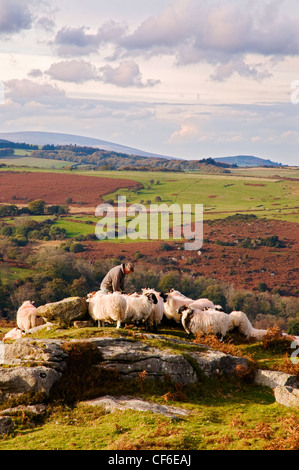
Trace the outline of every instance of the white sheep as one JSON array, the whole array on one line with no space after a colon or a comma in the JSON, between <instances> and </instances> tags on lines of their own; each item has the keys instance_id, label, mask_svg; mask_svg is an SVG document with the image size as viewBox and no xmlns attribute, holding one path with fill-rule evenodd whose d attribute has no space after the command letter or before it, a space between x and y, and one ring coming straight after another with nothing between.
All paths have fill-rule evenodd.
<instances>
[{"instance_id":1,"label":"white sheep","mask_svg":"<svg viewBox=\"0 0 299 470\"><path fill-rule=\"evenodd\" d=\"M125 297L126 303L125 322L127 323L134 322L138 323L143 322L143 323L147 321L151 314L153 305L158 303L157 297L154 293L148 292L150 293L138 294L137 293L131 294L123 294L124 299Z\"/></svg>"},{"instance_id":2,"label":"white sheep","mask_svg":"<svg viewBox=\"0 0 299 470\"><path fill-rule=\"evenodd\" d=\"M228 315L230 320L230 328L229 326L230 331L234 329L237 329L239 333L248 338L252 337L258 339L262 339L267 332L267 330L257 329L253 328L252 324L245 313L240 311L233 311Z\"/></svg>"},{"instance_id":3,"label":"white sheep","mask_svg":"<svg viewBox=\"0 0 299 470\"><path fill-rule=\"evenodd\" d=\"M8 340L13 340L22 338L25 334L24 331L23 331L17 327L11 330L4 336L3 341Z\"/></svg>"},{"instance_id":4,"label":"white sheep","mask_svg":"<svg viewBox=\"0 0 299 470\"><path fill-rule=\"evenodd\" d=\"M163 298L162 298L160 293L153 289L147 288L143 289L142 288L142 293L145 294L151 293L155 295L157 299L157 303L152 302L152 310L150 315L147 320L148 326L153 328L156 332L157 328L157 327L161 322L163 318L164 311L164 307Z\"/></svg>"},{"instance_id":5,"label":"white sheep","mask_svg":"<svg viewBox=\"0 0 299 470\"><path fill-rule=\"evenodd\" d=\"M116 328L121 328L121 323L125 321L126 307L126 300L122 294L117 292L107 294L102 291L97 292L89 295L87 300L88 304L88 308L89 314L93 320L98 321L98 326L104 326L105 322L110 323L117 322Z\"/></svg>"},{"instance_id":6,"label":"white sheep","mask_svg":"<svg viewBox=\"0 0 299 470\"><path fill-rule=\"evenodd\" d=\"M215 307L214 303L208 299L203 298L191 302L189 305L191 307L195 310L202 310L209 309L221 310L221 308L220 306ZM220 309L218 308L220 307Z\"/></svg>"},{"instance_id":7,"label":"white sheep","mask_svg":"<svg viewBox=\"0 0 299 470\"><path fill-rule=\"evenodd\" d=\"M196 310L189 306L183 306L179 308L178 314L181 316L181 322L186 332L190 335L192 334L195 335L199 332L206 334L212 333L220 337L221 342L226 335L228 331L230 326L230 322L229 315L219 311L211 309L204 311L200 310Z\"/></svg>"},{"instance_id":8,"label":"white sheep","mask_svg":"<svg viewBox=\"0 0 299 470\"><path fill-rule=\"evenodd\" d=\"M17 325L19 329L25 332L29 331L31 329L46 323L44 319L37 315L37 308L33 304L33 302L29 301L25 301L17 311Z\"/></svg>"},{"instance_id":9,"label":"white sheep","mask_svg":"<svg viewBox=\"0 0 299 470\"><path fill-rule=\"evenodd\" d=\"M164 301L164 313L166 318L175 320L177 323L181 323L181 317L179 313L178 314L178 309L183 306L191 306L196 310L202 310L206 308L214 308L214 303L207 299L198 299L196 300L188 298L182 294L178 291L171 290L168 294L161 294Z\"/></svg>"}]
</instances>

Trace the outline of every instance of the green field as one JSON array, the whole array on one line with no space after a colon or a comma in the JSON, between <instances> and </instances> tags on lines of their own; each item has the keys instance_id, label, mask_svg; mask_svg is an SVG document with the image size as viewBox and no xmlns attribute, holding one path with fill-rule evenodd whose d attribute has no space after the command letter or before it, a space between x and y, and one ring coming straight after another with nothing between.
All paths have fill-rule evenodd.
<instances>
[{"instance_id":1,"label":"green field","mask_svg":"<svg viewBox=\"0 0 299 470\"><path fill-rule=\"evenodd\" d=\"M298 176L299 171L295 169L254 169L236 170L230 175L207 175L195 172L189 173L144 172L126 171L73 171L45 168L34 168L29 171L45 171L87 175L94 177L117 178L130 179L142 184L143 188L135 192L131 190L122 189L112 194L105 196L105 200L113 199L117 202L117 195L126 196L128 204L144 204L144 205L165 203L169 205L174 203L181 204L204 204L204 219L223 218L238 212L251 213L261 217L294 222L299 222L299 179L295 180L282 179ZM13 170L13 167L1 168L2 171ZM275 175L281 175L282 178L275 178ZM15 167L18 172L22 168Z\"/></svg>"},{"instance_id":2,"label":"green field","mask_svg":"<svg viewBox=\"0 0 299 470\"><path fill-rule=\"evenodd\" d=\"M292 181L252 177L244 177L237 175L231 176L206 175L191 173L186 174L176 173L167 174L150 172L145 173L139 172L137 179L145 187L136 193L124 189L106 197L107 201L117 194L126 196L129 204L142 203L148 205L147 200L156 203L155 197L159 196L162 202L168 204L204 204L204 219L224 218L237 212L252 213L258 216L288 221L299 222L299 215L298 211L299 205L299 181ZM123 178L136 179L136 172L121 172ZM105 172L105 176L118 177L120 172ZM154 179L153 185L149 182Z\"/></svg>"},{"instance_id":3,"label":"green field","mask_svg":"<svg viewBox=\"0 0 299 470\"><path fill-rule=\"evenodd\" d=\"M59 169L67 166L71 166L73 162L69 162L60 160L45 159L30 157L31 156L26 157L25 150L20 149L15 151L16 152L14 156L3 158L0 159L0 164L3 163L9 166L24 167L28 170L28 166L30 168L35 167L43 169ZM28 151L29 155L31 153Z\"/></svg>"}]
</instances>

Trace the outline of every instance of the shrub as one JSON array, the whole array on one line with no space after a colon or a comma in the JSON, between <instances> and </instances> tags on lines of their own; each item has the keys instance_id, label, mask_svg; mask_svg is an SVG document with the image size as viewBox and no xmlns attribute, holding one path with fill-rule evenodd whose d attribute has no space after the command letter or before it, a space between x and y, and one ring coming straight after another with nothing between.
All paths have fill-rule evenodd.
<instances>
[{"instance_id":1,"label":"shrub","mask_svg":"<svg viewBox=\"0 0 299 470\"><path fill-rule=\"evenodd\" d=\"M287 333L291 335L298 336L299 336L299 318L296 318L296 319L290 322L288 326Z\"/></svg>"},{"instance_id":2,"label":"shrub","mask_svg":"<svg viewBox=\"0 0 299 470\"><path fill-rule=\"evenodd\" d=\"M45 210L45 205L46 205L45 201L41 200L42 199L38 199L30 202L29 201L28 208L32 214L37 215L43 215Z\"/></svg>"}]
</instances>

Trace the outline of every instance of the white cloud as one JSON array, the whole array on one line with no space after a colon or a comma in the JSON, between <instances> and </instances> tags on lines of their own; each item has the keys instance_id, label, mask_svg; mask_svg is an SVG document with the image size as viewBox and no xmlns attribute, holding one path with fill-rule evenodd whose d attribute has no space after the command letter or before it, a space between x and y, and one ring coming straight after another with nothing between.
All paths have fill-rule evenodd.
<instances>
[{"instance_id":1,"label":"white cloud","mask_svg":"<svg viewBox=\"0 0 299 470\"><path fill-rule=\"evenodd\" d=\"M49 75L52 79L66 82L83 83L90 80L98 80L99 76L96 67L90 63L82 59L78 60L73 60L63 61L56 63L52 64L48 70L45 73Z\"/></svg>"},{"instance_id":2,"label":"white cloud","mask_svg":"<svg viewBox=\"0 0 299 470\"><path fill-rule=\"evenodd\" d=\"M6 96L14 102L19 103L24 105L30 102L44 103L53 104L57 103L57 101L65 96L65 93L59 88L47 83L40 84L28 79L18 80L19 79L14 79L6 82Z\"/></svg>"},{"instance_id":3,"label":"white cloud","mask_svg":"<svg viewBox=\"0 0 299 470\"><path fill-rule=\"evenodd\" d=\"M106 83L108 83L123 87L152 87L158 84L160 82L157 80L149 79L144 81L138 65L134 60L130 60L123 62L118 66L113 68L112 66L108 65L100 68L102 75L102 80Z\"/></svg>"},{"instance_id":4,"label":"white cloud","mask_svg":"<svg viewBox=\"0 0 299 470\"><path fill-rule=\"evenodd\" d=\"M237 0L202 2L195 0L176 0L160 13L145 20L131 33L115 40L115 44L121 54L150 56L151 55L168 54L176 57L177 65L183 65L199 63L208 63L217 68L213 76L214 80L224 80L228 78L235 72L242 76L258 80L269 78L268 70L263 68L262 63L248 63L247 58L249 54L262 56L270 58L274 55L282 57L299 54L299 43L298 16L294 15L285 16L280 13L279 7L282 2L271 0L267 3L253 2L240 4Z\"/></svg>"},{"instance_id":5,"label":"white cloud","mask_svg":"<svg viewBox=\"0 0 299 470\"><path fill-rule=\"evenodd\" d=\"M199 134L199 132L197 128L194 124L182 124L179 129L172 133L169 140L170 143L184 142L184 141L196 138L198 138Z\"/></svg>"}]
</instances>

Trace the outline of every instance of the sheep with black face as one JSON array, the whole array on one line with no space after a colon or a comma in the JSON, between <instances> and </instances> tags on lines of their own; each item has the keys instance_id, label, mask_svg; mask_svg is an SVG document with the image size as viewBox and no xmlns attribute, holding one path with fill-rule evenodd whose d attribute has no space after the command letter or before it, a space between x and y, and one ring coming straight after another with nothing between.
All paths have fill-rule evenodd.
<instances>
[{"instance_id":1,"label":"sheep with black face","mask_svg":"<svg viewBox=\"0 0 299 470\"><path fill-rule=\"evenodd\" d=\"M183 306L178 309L178 314L181 315L181 322L186 332L190 335L192 334L195 335L199 332L206 334L212 333L218 336L222 341L226 335L229 330L230 326L230 322L229 315L214 309L209 309L205 311L200 310L196 310L190 306Z\"/></svg>"},{"instance_id":2,"label":"sheep with black face","mask_svg":"<svg viewBox=\"0 0 299 470\"><path fill-rule=\"evenodd\" d=\"M156 296L153 292L146 292L142 294L133 293L135 294L122 294L126 301L126 309L124 322L127 323L133 322L140 323L145 323L150 316L152 312L153 304L155 305L159 302Z\"/></svg>"}]
</instances>

